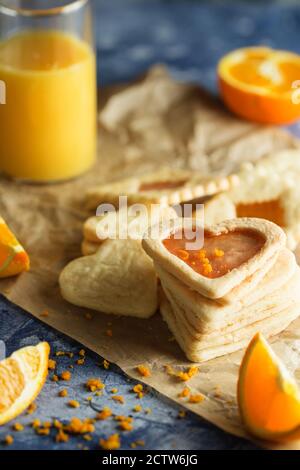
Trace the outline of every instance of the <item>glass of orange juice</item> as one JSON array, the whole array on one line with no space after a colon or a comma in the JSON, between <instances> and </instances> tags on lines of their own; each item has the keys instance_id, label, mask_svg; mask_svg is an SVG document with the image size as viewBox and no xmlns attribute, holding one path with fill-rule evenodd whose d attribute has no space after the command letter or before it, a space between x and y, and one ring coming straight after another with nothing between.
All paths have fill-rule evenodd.
<instances>
[{"instance_id":1,"label":"glass of orange juice","mask_svg":"<svg viewBox=\"0 0 300 470\"><path fill-rule=\"evenodd\" d=\"M76 177L88 170L95 163L97 134L96 62L93 44L91 4L89 0L64 1L60 0L0 0L0 172L14 178L31 182L56 182Z\"/></svg>"}]
</instances>

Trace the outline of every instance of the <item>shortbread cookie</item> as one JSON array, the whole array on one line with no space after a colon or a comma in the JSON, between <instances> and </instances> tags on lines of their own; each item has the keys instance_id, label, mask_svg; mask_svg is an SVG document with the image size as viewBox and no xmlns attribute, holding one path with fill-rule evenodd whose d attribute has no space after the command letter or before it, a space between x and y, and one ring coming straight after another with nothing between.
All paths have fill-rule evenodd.
<instances>
[{"instance_id":1,"label":"shortbread cookie","mask_svg":"<svg viewBox=\"0 0 300 470\"><path fill-rule=\"evenodd\" d=\"M211 198L206 202L204 204L204 223L208 226L217 224L226 220L232 219L237 217L235 204L231 200L227 194L228 193L221 193ZM203 211L201 210L198 211L196 210L193 215L194 218L201 217L203 216Z\"/></svg>"},{"instance_id":2,"label":"shortbread cookie","mask_svg":"<svg viewBox=\"0 0 300 470\"><path fill-rule=\"evenodd\" d=\"M288 249L283 249L272 269L267 273L258 286L247 295L236 302L232 304L225 304L216 300L212 300L205 297L187 287L168 272L159 267L155 267L161 282L164 290L170 302L175 301L186 313L188 319L194 328L204 334L213 332L225 328L234 329L238 323L244 325L252 322L269 314L273 307L276 309L290 301L289 296L293 298L298 296L297 288L300 292L299 272L297 280L293 278L296 270L299 271L296 262L295 257ZM281 288L286 293L283 297Z\"/></svg>"},{"instance_id":3,"label":"shortbread cookie","mask_svg":"<svg viewBox=\"0 0 300 470\"><path fill-rule=\"evenodd\" d=\"M275 316L279 316L281 312L294 307L295 304L300 305L300 270L298 267L293 277L283 288L286 296L282 296L282 290L280 289L265 297L258 302L247 307L235 315L234 309L227 315L228 324L210 333L203 333L201 328L199 329L193 312L187 311L179 304L175 301L173 297L164 289L172 308L178 322L185 327L187 332L196 340L199 342L199 349L224 344L242 339L251 329L255 323L268 319L272 320Z\"/></svg>"},{"instance_id":4,"label":"shortbread cookie","mask_svg":"<svg viewBox=\"0 0 300 470\"><path fill-rule=\"evenodd\" d=\"M241 169L238 174L240 181L239 187L230 189L226 194L214 196L205 206L205 215L211 224L220 222L221 208L225 208L223 220L234 217L233 204L236 217L259 217L270 220L283 228L287 235L287 245L290 249L294 250L300 241L300 190L299 186L300 172L300 150L288 150L279 152L275 154L264 158L254 163L249 162L242 165Z\"/></svg>"},{"instance_id":5,"label":"shortbread cookie","mask_svg":"<svg viewBox=\"0 0 300 470\"><path fill-rule=\"evenodd\" d=\"M203 362L227 354L234 352L247 346L254 332L261 332L265 337L269 337L278 334L289 326L289 324L299 316L300 304L295 304L293 308L289 308L281 312L280 316L273 318L269 318L265 321L257 322L256 328L252 329L250 336L236 342L232 342L221 346L212 347L202 350L198 349L199 342L190 337L185 330L184 326L179 324L167 299L163 298L160 307L161 312L164 319L167 323L169 328L188 358L190 360L194 362Z\"/></svg>"},{"instance_id":6,"label":"shortbread cookie","mask_svg":"<svg viewBox=\"0 0 300 470\"><path fill-rule=\"evenodd\" d=\"M157 308L157 277L151 260L142 249L140 241L132 240L106 240L99 248L96 254L76 259L68 264L60 275L59 282L62 295L66 300L75 305L100 311L100 312L147 318L154 314Z\"/></svg>"},{"instance_id":7,"label":"shortbread cookie","mask_svg":"<svg viewBox=\"0 0 300 470\"><path fill-rule=\"evenodd\" d=\"M172 274L187 286L204 296L213 299L223 298L240 285L246 284L245 293L249 283L249 292L255 283L255 277L261 279L275 262L279 253L286 243L286 236L280 228L271 222L261 219L253 219L241 218L227 221L211 227L206 227L204 233L204 246L201 242L201 235L204 229L193 219L175 219L166 229L162 223L159 229L159 237L151 238L151 234L147 234L143 241L143 247L156 264ZM264 268L268 262L268 269Z\"/></svg>"},{"instance_id":8,"label":"shortbread cookie","mask_svg":"<svg viewBox=\"0 0 300 470\"><path fill-rule=\"evenodd\" d=\"M85 240L95 243L100 243L107 239L114 239L119 238L124 239L128 238L135 239L142 239L144 234L148 227L158 223L162 219L167 220L177 218L176 212L173 208L162 206L158 204L154 204L150 206L135 204L135 205L123 207L116 211L112 211L101 215L88 218L84 225L83 230Z\"/></svg>"},{"instance_id":9,"label":"shortbread cookie","mask_svg":"<svg viewBox=\"0 0 300 470\"><path fill-rule=\"evenodd\" d=\"M87 193L86 203L89 209L94 209L103 203L109 203L116 207L119 207L119 196L127 196L129 205L140 203L146 204L157 203L164 205L173 205L205 196L228 190L233 186L238 184L238 179L235 174L227 177L212 177L190 170L164 168L159 171L147 175L139 176L92 188Z\"/></svg>"}]
</instances>

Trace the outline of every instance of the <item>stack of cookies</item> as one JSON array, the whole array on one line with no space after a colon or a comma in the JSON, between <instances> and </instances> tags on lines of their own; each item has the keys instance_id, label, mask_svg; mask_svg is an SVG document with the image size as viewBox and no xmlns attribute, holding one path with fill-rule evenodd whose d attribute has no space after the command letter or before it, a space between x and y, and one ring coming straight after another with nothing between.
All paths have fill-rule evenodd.
<instances>
[{"instance_id":1,"label":"stack of cookies","mask_svg":"<svg viewBox=\"0 0 300 470\"><path fill-rule=\"evenodd\" d=\"M174 336L190 360L197 362L205 361L237 350L246 346L254 333L259 331L267 337L282 332L300 313L300 269L297 265L293 253L285 247L286 237L282 229L270 221L252 218L239 218L226 221L214 226L203 229L194 219L177 219L167 226L161 224L158 237L152 238L149 232L143 241L143 246L148 255L153 259L156 271L160 278L163 292L160 309L163 316Z\"/></svg>"}]
</instances>

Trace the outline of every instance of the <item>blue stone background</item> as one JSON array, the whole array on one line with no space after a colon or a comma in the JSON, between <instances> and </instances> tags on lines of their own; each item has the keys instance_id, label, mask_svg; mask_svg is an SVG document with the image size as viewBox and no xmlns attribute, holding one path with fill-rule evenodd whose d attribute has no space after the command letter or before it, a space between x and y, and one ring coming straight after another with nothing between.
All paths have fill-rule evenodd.
<instances>
[{"instance_id":1,"label":"blue stone background","mask_svg":"<svg viewBox=\"0 0 300 470\"><path fill-rule=\"evenodd\" d=\"M167 64L174 77L180 80L197 82L216 94L215 68L219 58L229 50L248 45L262 44L300 52L300 4L294 1L251 0L247 1L185 0L94 0L95 14L99 80L101 86L132 80L153 64L159 62ZM82 366L74 365L71 382L55 383L49 379L37 400L38 409L33 415L19 417L17 421L27 425L35 417L43 421L55 418L66 421L75 415L82 418L93 417L96 409L108 405L118 414L130 414L133 406L139 402L130 391L134 384L114 365L107 371L101 365L101 358L87 350L86 364ZM152 408L152 414L135 413L134 431L122 433L122 449L128 449L133 441L143 438L146 449L255 449L252 444L224 433L192 414L188 414L185 419L178 419L179 407L150 390L141 401L142 408ZM58 374L78 358L79 344L67 338L33 318L27 313L0 298L0 340L5 342L8 354L21 347L43 340L49 341L53 352L60 350L75 352L74 359L58 358ZM8 449L78 449L83 447L98 449L98 439L116 432L117 422L111 420L96 423L96 431L91 442L84 441L81 437L73 438L66 444L55 444L54 433L46 437L37 436L31 428L19 433L12 431L10 423L0 428L0 443L9 432L14 436L14 444ZM83 388L87 379L94 376L102 379L106 386L103 396L91 404L86 399L90 394ZM109 390L116 386L127 401L124 405L113 403ZM71 399L79 400L81 407L75 410L69 408L66 403ZM68 388L69 398L59 398L57 394L61 388ZM291 129L297 132L298 124ZM4 445L0 444L0 449L5 449Z\"/></svg>"}]
</instances>

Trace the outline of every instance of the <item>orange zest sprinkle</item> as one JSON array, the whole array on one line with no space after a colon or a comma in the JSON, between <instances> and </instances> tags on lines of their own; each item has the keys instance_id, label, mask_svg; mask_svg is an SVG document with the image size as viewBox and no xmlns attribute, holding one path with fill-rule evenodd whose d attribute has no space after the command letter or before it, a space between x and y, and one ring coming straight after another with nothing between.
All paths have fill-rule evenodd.
<instances>
[{"instance_id":1,"label":"orange zest sprinkle","mask_svg":"<svg viewBox=\"0 0 300 470\"><path fill-rule=\"evenodd\" d=\"M190 394L190 389L188 387L184 387L182 391L179 393L178 397L180 398L184 398L189 396Z\"/></svg>"},{"instance_id":2,"label":"orange zest sprinkle","mask_svg":"<svg viewBox=\"0 0 300 470\"><path fill-rule=\"evenodd\" d=\"M134 412L138 412L142 411L142 406L140 405L135 405L133 409Z\"/></svg>"},{"instance_id":3,"label":"orange zest sprinkle","mask_svg":"<svg viewBox=\"0 0 300 470\"><path fill-rule=\"evenodd\" d=\"M9 446L13 444L14 440L14 438L10 435L6 435L4 441L5 445Z\"/></svg>"},{"instance_id":4,"label":"orange zest sprinkle","mask_svg":"<svg viewBox=\"0 0 300 470\"><path fill-rule=\"evenodd\" d=\"M80 358L82 359L79 359L76 361L77 365L84 365L85 361L85 358Z\"/></svg>"},{"instance_id":5,"label":"orange zest sprinkle","mask_svg":"<svg viewBox=\"0 0 300 470\"><path fill-rule=\"evenodd\" d=\"M59 429L57 434L55 438L55 439L57 443L63 442L67 442L69 441L69 437L67 433L66 433L61 429Z\"/></svg>"},{"instance_id":6,"label":"orange zest sprinkle","mask_svg":"<svg viewBox=\"0 0 300 470\"><path fill-rule=\"evenodd\" d=\"M100 379L94 378L90 378L86 383L86 387L89 391L94 392L98 390L102 390L105 386Z\"/></svg>"},{"instance_id":7,"label":"orange zest sprinkle","mask_svg":"<svg viewBox=\"0 0 300 470\"><path fill-rule=\"evenodd\" d=\"M119 449L121 444L119 434L114 434L105 439L100 439L99 444L104 450L114 450Z\"/></svg>"},{"instance_id":8,"label":"orange zest sprinkle","mask_svg":"<svg viewBox=\"0 0 300 470\"><path fill-rule=\"evenodd\" d=\"M96 417L96 420L105 420L112 416L112 412L110 408L108 407L104 407L101 412L98 413Z\"/></svg>"},{"instance_id":9,"label":"orange zest sprinkle","mask_svg":"<svg viewBox=\"0 0 300 470\"><path fill-rule=\"evenodd\" d=\"M125 402L124 397L120 395L116 395L112 396L112 398L113 400L122 404L126 403Z\"/></svg>"},{"instance_id":10,"label":"orange zest sprinkle","mask_svg":"<svg viewBox=\"0 0 300 470\"><path fill-rule=\"evenodd\" d=\"M71 434L82 434L91 433L95 431L95 426L88 419L84 420L82 420L76 417L72 418L69 424L64 427L65 431Z\"/></svg>"},{"instance_id":11,"label":"orange zest sprinkle","mask_svg":"<svg viewBox=\"0 0 300 470\"><path fill-rule=\"evenodd\" d=\"M60 379L66 381L70 381L72 375L70 371L63 371L60 376Z\"/></svg>"},{"instance_id":12,"label":"orange zest sprinkle","mask_svg":"<svg viewBox=\"0 0 300 470\"><path fill-rule=\"evenodd\" d=\"M68 396L68 391L65 389L61 390L60 389L58 396L59 394L59 397L63 398Z\"/></svg>"},{"instance_id":13,"label":"orange zest sprinkle","mask_svg":"<svg viewBox=\"0 0 300 470\"><path fill-rule=\"evenodd\" d=\"M220 249L216 248L215 247L214 253L216 257L223 257L224 255L224 251Z\"/></svg>"},{"instance_id":14,"label":"orange zest sprinkle","mask_svg":"<svg viewBox=\"0 0 300 470\"><path fill-rule=\"evenodd\" d=\"M68 402L68 406L72 407L73 408L78 408L80 407L80 403L76 400L71 400Z\"/></svg>"},{"instance_id":15,"label":"orange zest sprinkle","mask_svg":"<svg viewBox=\"0 0 300 470\"><path fill-rule=\"evenodd\" d=\"M110 365L109 360L108 362L105 358L103 361L103 365L104 369L107 369L105 370L109 369Z\"/></svg>"},{"instance_id":16,"label":"orange zest sprinkle","mask_svg":"<svg viewBox=\"0 0 300 470\"><path fill-rule=\"evenodd\" d=\"M129 431L133 430L133 428L132 424L127 421L120 421L119 426L121 430L125 431Z\"/></svg>"},{"instance_id":17,"label":"orange zest sprinkle","mask_svg":"<svg viewBox=\"0 0 300 470\"><path fill-rule=\"evenodd\" d=\"M52 359L49 359L48 364L48 369L50 370L54 370L56 367L56 361Z\"/></svg>"},{"instance_id":18,"label":"orange zest sprinkle","mask_svg":"<svg viewBox=\"0 0 300 470\"><path fill-rule=\"evenodd\" d=\"M40 427L41 425L41 423L39 419L35 419L31 424L31 425L34 429Z\"/></svg>"},{"instance_id":19,"label":"orange zest sprinkle","mask_svg":"<svg viewBox=\"0 0 300 470\"><path fill-rule=\"evenodd\" d=\"M116 394L114 393L118 393L118 388L115 388L115 387L111 389L111 393Z\"/></svg>"},{"instance_id":20,"label":"orange zest sprinkle","mask_svg":"<svg viewBox=\"0 0 300 470\"><path fill-rule=\"evenodd\" d=\"M193 394L195 395L190 395L189 399L189 403L194 404L201 403L205 398L205 396L201 394Z\"/></svg>"},{"instance_id":21,"label":"orange zest sprinkle","mask_svg":"<svg viewBox=\"0 0 300 470\"><path fill-rule=\"evenodd\" d=\"M84 349L81 349L79 352L79 356L84 357L86 353Z\"/></svg>"},{"instance_id":22,"label":"orange zest sprinkle","mask_svg":"<svg viewBox=\"0 0 300 470\"><path fill-rule=\"evenodd\" d=\"M19 424L18 422L13 425L13 430L19 432L23 431L24 430L24 426L20 423Z\"/></svg>"},{"instance_id":23,"label":"orange zest sprinkle","mask_svg":"<svg viewBox=\"0 0 300 470\"><path fill-rule=\"evenodd\" d=\"M137 372L142 376L145 377L149 377L151 376L151 372L149 368L147 366L143 365L138 365L136 368Z\"/></svg>"},{"instance_id":24,"label":"orange zest sprinkle","mask_svg":"<svg viewBox=\"0 0 300 470\"><path fill-rule=\"evenodd\" d=\"M59 377L55 374L54 374L51 379L53 382L58 382L59 381Z\"/></svg>"}]
</instances>

